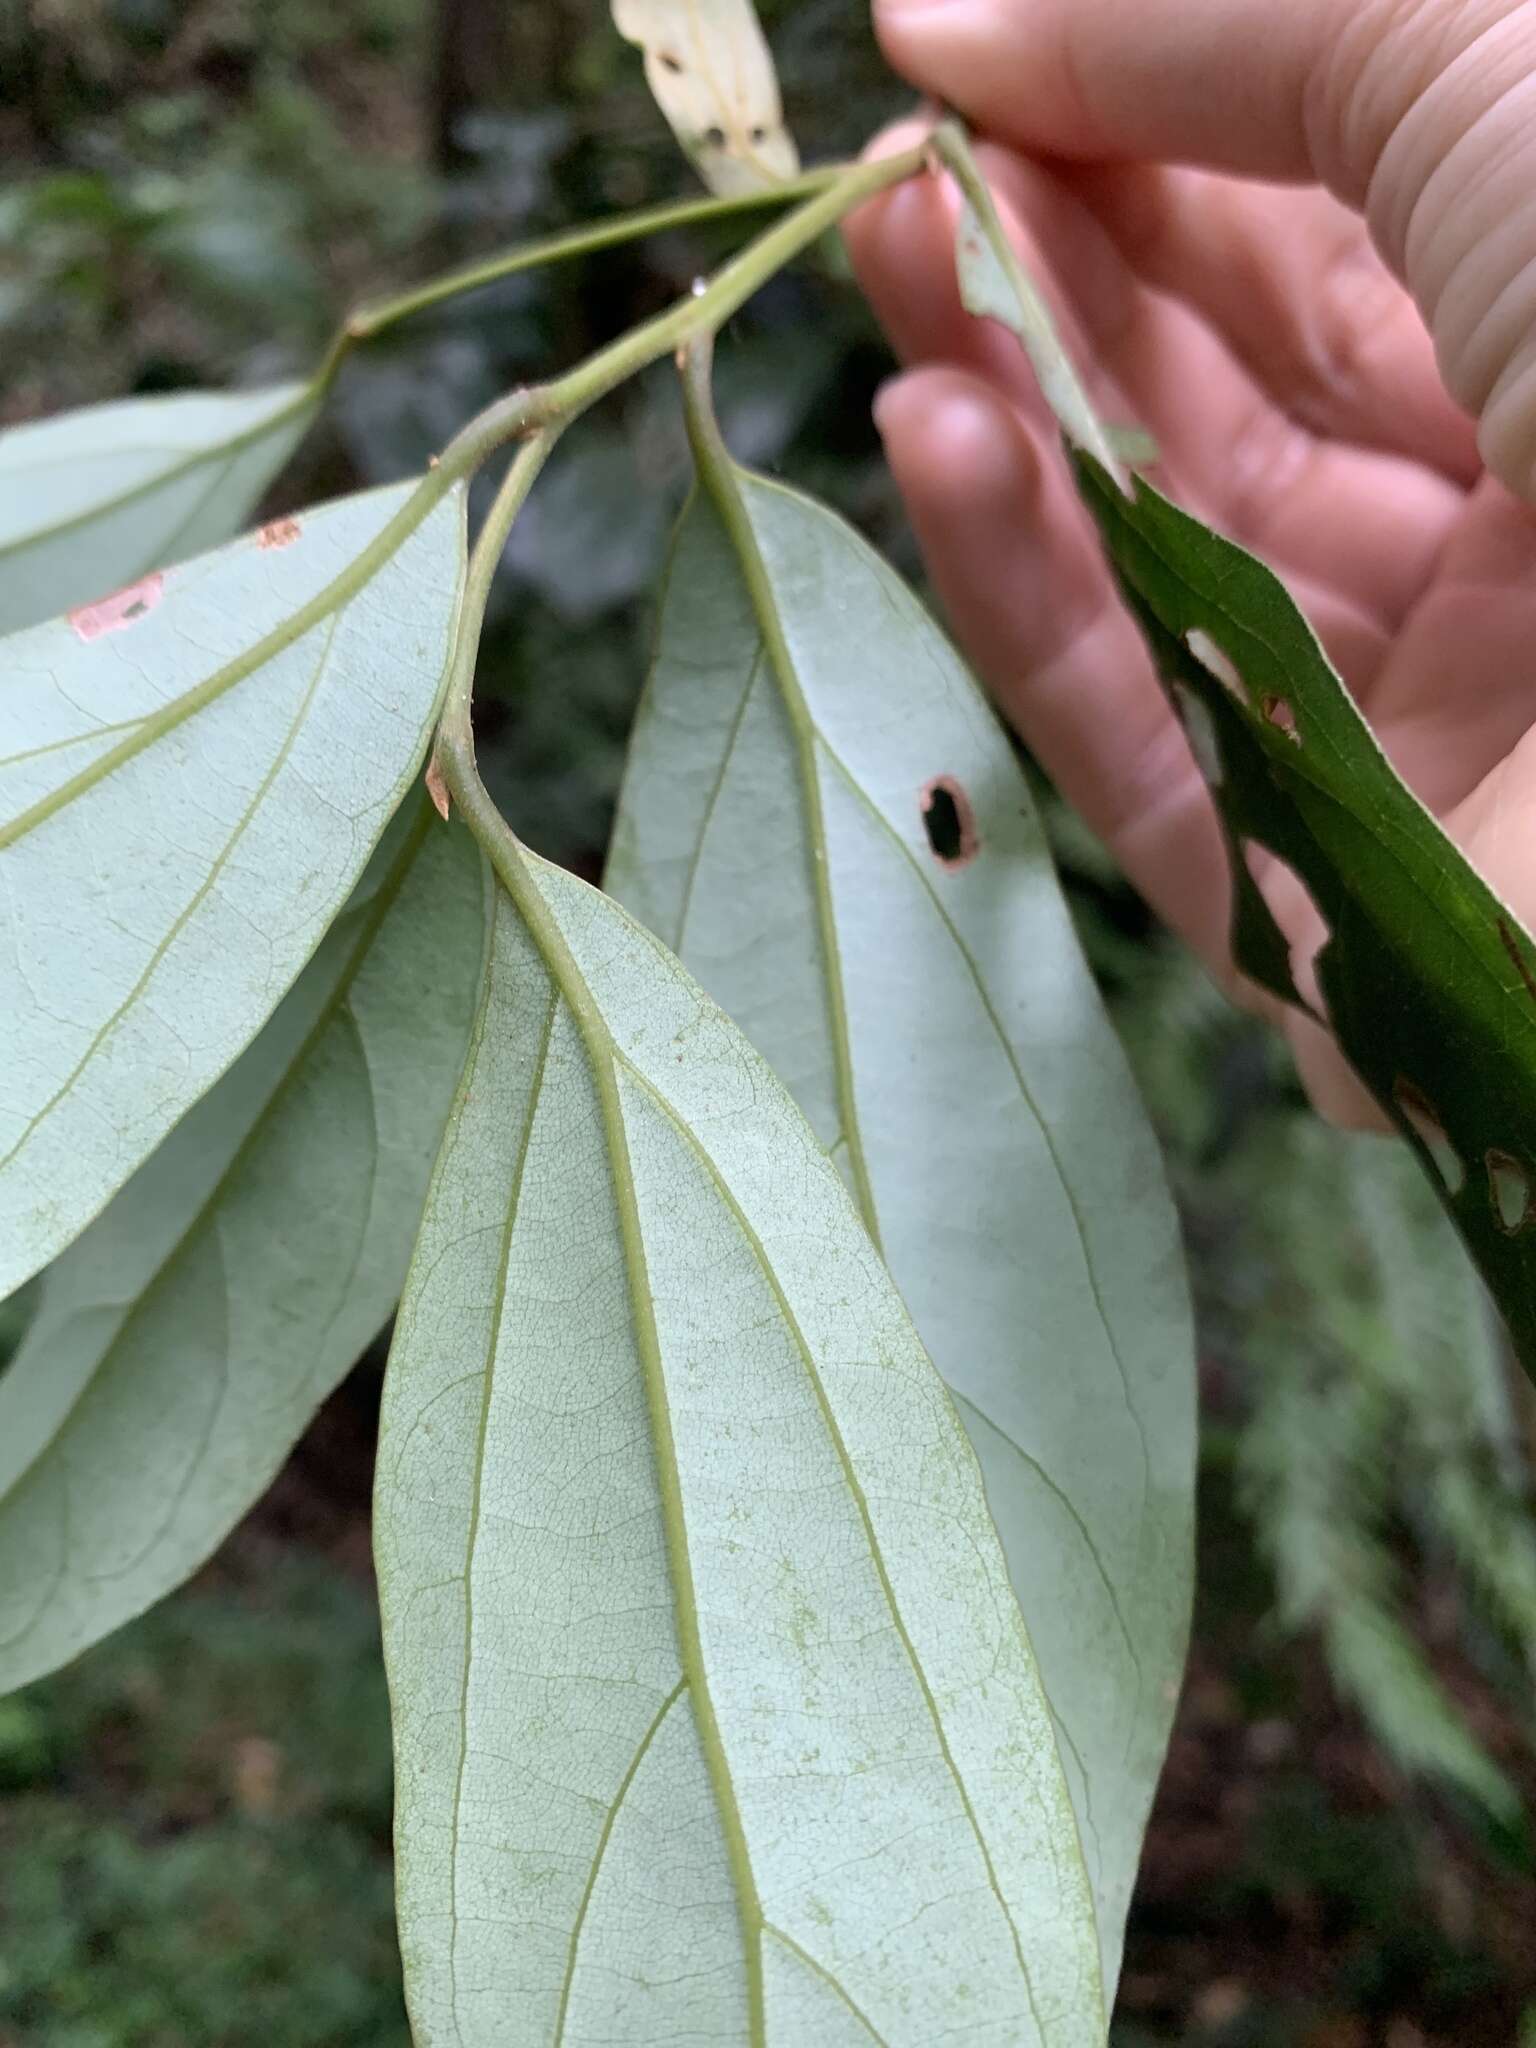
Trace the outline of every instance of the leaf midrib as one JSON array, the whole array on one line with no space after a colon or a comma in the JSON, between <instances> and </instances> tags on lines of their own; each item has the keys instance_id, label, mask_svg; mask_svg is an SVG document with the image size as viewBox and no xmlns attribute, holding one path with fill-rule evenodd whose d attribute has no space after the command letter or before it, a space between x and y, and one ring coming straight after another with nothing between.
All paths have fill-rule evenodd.
<instances>
[{"instance_id":1,"label":"leaf midrib","mask_svg":"<svg viewBox=\"0 0 1536 2048\"><path fill-rule=\"evenodd\" d=\"M525 852L488 798L470 790L467 805L501 883L521 916L554 984L569 1007L585 1049L599 1103L629 1288L631 1321L646 1397L680 1658L694 1708L697 1729L725 1838L746 1958L750 2048L768 2048L761 1937L765 1918L708 1677L661 1350L649 1282L649 1269L618 1080L619 1049L534 872L536 858Z\"/></svg>"},{"instance_id":2,"label":"leaf midrib","mask_svg":"<svg viewBox=\"0 0 1536 2048\"><path fill-rule=\"evenodd\" d=\"M764 556L737 480L742 473L726 447L712 413L691 384L685 384L691 434L701 479L737 556L738 564L795 740L818 932L826 969L825 981L839 1118L861 1215L877 1250L883 1250L876 1197L857 1109L851 1038L838 928L826 853L827 835L815 762L816 730L788 641Z\"/></svg>"},{"instance_id":3,"label":"leaf midrib","mask_svg":"<svg viewBox=\"0 0 1536 2048\"><path fill-rule=\"evenodd\" d=\"M333 623L311 677L278 750L191 897L153 947L136 981L98 1029L52 1096L28 1120L14 1144L0 1156L0 1173L8 1168L70 1091L144 992L172 948L197 915L277 781L308 718L330 659L336 628Z\"/></svg>"},{"instance_id":4,"label":"leaf midrib","mask_svg":"<svg viewBox=\"0 0 1536 2048\"><path fill-rule=\"evenodd\" d=\"M374 537L329 584L259 640L183 694L149 713L131 734L13 818L0 824L0 852L17 843L131 760L301 640L312 629L344 611L363 588L432 514L452 485L441 485L430 472Z\"/></svg>"},{"instance_id":5,"label":"leaf midrib","mask_svg":"<svg viewBox=\"0 0 1536 2048\"><path fill-rule=\"evenodd\" d=\"M614 1056L661 1112L699 1162L758 1267L805 1369L825 1430L856 1511L883 1598L932 1725L940 1754L957 1792L993 1894L1008 1927L1030 2008L1042 2041L1046 2040L1020 1933L1000 1884L990 1849L963 1776L952 1751L937 1702L906 1623L881 1549L869 1503L836 1417L815 1355L762 1241L717 1164L673 1105L629 1057L614 1047Z\"/></svg>"},{"instance_id":6,"label":"leaf midrib","mask_svg":"<svg viewBox=\"0 0 1536 2048\"><path fill-rule=\"evenodd\" d=\"M963 961L1025 1105L1041 1135L1071 1217L1089 1289L1141 1448L1144 1497L1151 1465L1145 1425L1132 1396L1130 1372L1120 1350L1089 1249L1086 1224L1051 1129L1025 1079L1020 1061L989 993L976 960L927 873L890 820L835 750L813 712L785 632L772 577L735 478L744 475L754 487L790 496L780 484L741 469L723 448L705 444L699 451L730 501L734 516L728 516L720 494L710 492L736 550L762 638L796 738L808 833L812 835L811 862L817 886L834 1043L833 1049L842 1134L848 1146L860 1207L877 1249L882 1250L853 1077L851 1032L831 892L816 756L818 746L915 873Z\"/></svg>"}]
</instances>

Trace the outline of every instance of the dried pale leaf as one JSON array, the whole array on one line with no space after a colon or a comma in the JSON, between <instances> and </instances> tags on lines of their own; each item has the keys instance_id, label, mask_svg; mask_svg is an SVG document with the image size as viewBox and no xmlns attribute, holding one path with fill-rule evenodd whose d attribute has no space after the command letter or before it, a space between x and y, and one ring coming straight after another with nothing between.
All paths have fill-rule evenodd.
<instances>
[{"instance_id":1,"label":"dried pale leaf","mask_svg":"<svg viewBox=\"0 0 1536 2048\"><path fill-rule=\"evenodd\" d=\"M413 485L348 497L8 639L0 660L0 1278L1 1295L57 1256L255 1036L325 934L418 771L439 698L458 615L464 548L463 489L449 492L403 540L390 525Z\"/></svg>"},{"instance_id":2,"label":"dried pale leaf","mask_svg":"<svg viewBox=\"0 0 1536 2048\"><path fill-rule=\"evenodd\" d=\"M500 900L473 1046L431 1191L388 1368L378 1467L376 1545L395 1728L401 1940L419 2048L543 2048L696 2041L717 2048L921 2048L958 2033L1019 2048L1102 2048L1105 2030L1089 1891L1045 1699L964 1432L836 1173L768 1067L669 955L607 898L541 864L527 881L528 919Z\"/></svg>"},{"instance_id":3,"label":"dried pale leaf","mask_svg":"<svg viewBox=\"0 0 1536 2048\"><path fill-rule=\"evenodd\" d=\"M229 540L247 523L263 491L307 430L320 401L312 385L295 383L248 393L197 393L131 398L74 411L0 433L0 634L9 634Z\"/></svg>"},{"instance_id":4,"label":"dried pale leaf","mask_svg":"<svg viewBox=\"0 0 1536 2048\"><path fill-rule=\"evenodd\" d=\"M353 899L266 1028L78 1241L48 1271L26 1340L0 1380L0 1693L54 1669L162 1596L194 1570L266 1487L309 1418L389 1315L403 1282L434 1153L462 1065L483 960L486 898L484 869L466 833L443 830L420 797L392 825Z\"/></svg>"},{"instance_id":5,"label":"dried pale leaf","mask_svg":"<svg viewBox=\"0 0 1536 2048\"><path fill-rule=\"evenodd\" d=\"M643 50L647 79L655 99L681 145L711 189L723 195L762 189L794 175L799 157L785 125L776 73L751 0L613 0L613 19L620 34Z\"/></svg>"}]
</instances>

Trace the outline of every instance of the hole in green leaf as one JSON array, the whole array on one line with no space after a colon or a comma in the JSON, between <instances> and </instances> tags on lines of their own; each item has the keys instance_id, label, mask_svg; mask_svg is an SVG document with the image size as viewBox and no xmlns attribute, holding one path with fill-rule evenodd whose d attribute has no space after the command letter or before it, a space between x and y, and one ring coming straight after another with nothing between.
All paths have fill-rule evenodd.
<instances>
[{"instance_id":1,"label":"hole in green leaf","mask_svg":"<svg viewBox=\"0 0 1536 2048\"><path fill-rule=\"evenodd\" d=\"M1466 1181L1465 1167L1433 1107L1420 1089L1399 1076L1393 1087L1394 1099L1401 1114L1428 1154L1447 1192L1454 1197L1460 1193Z\"/></svg>"},{"instance_id":2,"label":"hole in green leaf","mask_svg":"<svg viewBox=\"0 0 1536 2048\"><path fill-rule=\"evenodd\" d=\"M1247 701L1245 688L1238 670L1229 656L1204 630L1195 627L1185 635L1186 644L1191 654L1235 697L1242 703Z\"/></svg>"},{"instance_id":3,"label":"hole in green leaf","mask_svg":"<svg viewBox=\"0 0 1536 2048\"><path fill-rule=\"evenodd\" d=\"M1524 1166L1509 1154L1491 1149L1484 1155L1496 1220L1505 1234L1516 1235L1529 1220L1531 1196L1530 1178Z\"/></svg>"},{"instance_id":4,"label":"hole in green leaf","mask_svg":"<svg viewBox=\"0 0 1536 2048\"><path fill-rule=\"evenodd\" d=\"M963 788L955 778L946 775L935 778L923 787L920 798L922 814L930 849L940 864L952 870L964 867L975 857L979 844L972 809Z\"/></svg>"},{"instance_id":5,"label":"hole in green leaf","mask_svg":"<svg viewBox=\"0 0 1536 2048\"><path fill-rule=\"evenodd\" d=\"M1182 724L1193 755L1207 783L1214 788L1220 787L1224 773L1215 723L1209 708L1189 685L1175 683L1174 692Z\"/></svg>"},{"instance_id":6,"label":"hole in green leaf","mask_svg":"<svg viewBox=\"0 0 1536 2048\"><path fill-rule=\"evenodd\" d=\"M1261 709L1266 722L1281 732L1296 745L1301 745L1301 738L1293 709L1287 699L1273 695L1263 697Z\"/></svg>"}]
</instances>

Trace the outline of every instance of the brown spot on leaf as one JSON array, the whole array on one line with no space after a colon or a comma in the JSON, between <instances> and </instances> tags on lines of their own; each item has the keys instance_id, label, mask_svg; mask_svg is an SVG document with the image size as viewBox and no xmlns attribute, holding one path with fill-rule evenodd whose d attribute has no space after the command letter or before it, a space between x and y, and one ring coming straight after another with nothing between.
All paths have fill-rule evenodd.
<instances>
[{"instance_id":1,"label":"brown spot on leaf","mask_svg":"<svg viewBox=\"0 0 1536 2048\"><path fill-rule=\"evenodd\" d=\"M965 867L974 859L980 847L972 806L961 784L951 775L940 775L924 785L920 795L921 811L930 849L941 865L952 871Z\"/></svg>"},{"instance_id":2,"label":"brown spot on leaf","mask_svg":"<svg viewBox=\"0 0 1536 2048\"><path fill-rule=\"evenodd\" d=\"M69 613L69 621L80 640L90 642L110 632L125 629L158 605L163 593L164 579L160 572L156 572L135 583Z\"/></svg>"},{"instance_id":3,"label":"brown spot on leaf","mask_svg":"<svg viewBox=\"0 0 1536 2048\"><path fill-rule=\"evenodd\" d=\"M1496 921L1500 939L1528 994L1536 1002L1536 977L1521 948L1514 932L1505 918L1501 917Z\"/></svg>"},{"instance_id":4,"label":"brown spot on leaf","mask_svg":"<svg viewBox=\"0 0 1536 2048\"><path fill-rule=\"evenodd\" d=\"M1491 1197L1498 1226L1507 1235L1513 1236L1525 1228L1530 1219L1531 1191L1530 1177L1522 1163L1507 1153L1490 1148L1485 1155Z\"/></svg>"},{"instance_id":5,"label":"brown spot on leaf","mask_svg":"<svg viewBox=\"0 0 1536 2048\"><path fill-rule=\"evenodd\" d=\"M264 549L282 549L290 545L300 537L301 528L299 522L291 517L269 522L260 529L257 538L258 546Z\"/></svg>"}]
</instances>

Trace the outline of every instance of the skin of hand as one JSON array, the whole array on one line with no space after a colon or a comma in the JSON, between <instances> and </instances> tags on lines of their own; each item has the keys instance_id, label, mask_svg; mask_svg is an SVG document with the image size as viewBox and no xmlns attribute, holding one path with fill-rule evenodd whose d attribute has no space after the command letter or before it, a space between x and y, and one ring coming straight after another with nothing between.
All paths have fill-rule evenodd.
<instances>
[{"instance_id":1,"label":"skin of hand","mask_svg":"<svg viewBox=\"0 0 1536 2048\"><path fill-rule=\"evenodd\" d=\"M1536 4L1531 0L875 0L876 29L893 66L988 137L979 152L1010 232L1046 290L1102 416L1149 428L1161 452L1158 486L1274 566L1303 606L1397 768L1493 887L1528 925L1536 914L1536 348ZM960 639L1026 743L1151 902L1237 999L1280 1022L1318 1108L1346 1124L1382 1121L1325 1030L1243 983L1229 959L1230 876L1213 808L1067 475L1056 434L1013 336L963 314L953 280L954 191L932 177L892 189L850 220L847 239L860 277L906 369L880 394L876 417L938 593ZM1254 871L1291 944L1301 987L1326 930L1296 876L1260 853Z\"/></svg>"}]
</instances>

